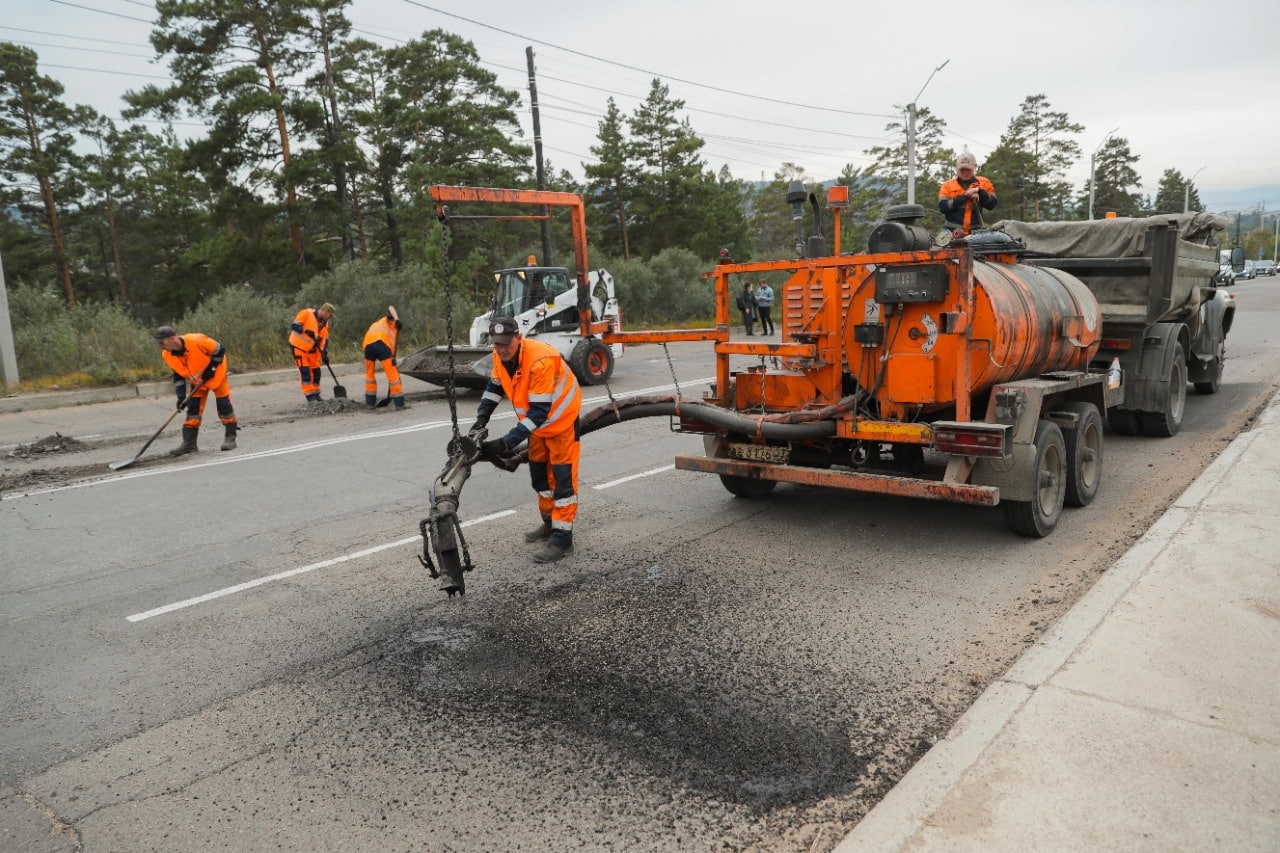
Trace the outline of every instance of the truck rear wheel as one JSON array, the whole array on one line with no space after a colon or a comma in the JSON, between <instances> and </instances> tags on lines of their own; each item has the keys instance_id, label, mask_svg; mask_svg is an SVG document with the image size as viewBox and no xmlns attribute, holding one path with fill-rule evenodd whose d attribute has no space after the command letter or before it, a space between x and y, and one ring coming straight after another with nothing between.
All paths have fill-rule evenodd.
<instances>
[{"instance_id":1,"label":"truck rear wheel","mask_svg":"<svg viewBox=\"0 0 1280 853\"><path fill-rule=\"evenodd\" d=\"M571 368L582 383L589 386L604 384L611 377L614 366L614 360L612 349L596 338L587 338L578 342L570 353L569 363Z\"/></svg>"},{"instance_id":2,"label":"truck rear wheel","mask_svg":"<svg viewBox=\"0 0 1280 853\"><path fill-rule=\"evenodd\" d=\"M1220 387L1223 374L1226 351L1225 338L1219 342L1218 351L1212 363L1207 370L1207 380L1195 382L1194 387L1197 394L1206 395L1217 393Z\"/></svg>"},{"instance_id":3,"label":"truck rear wheel","mask_svg":"<svg viewBox=\"0 0 1280 853\"><path fill-rule=\"evenodd\" d=\"M1054 422L1042 419L1037 424L1034 442L1035 454L1032 470L1032 498L1028 501L1001 501L1000 505L1010 528L1019 535L1036 538L1043 538L1053 531L1060 517L1066 495L1067 473L1066 449L1061 429Z\"/></svg>"},{"instance_id":4,"label":"truck rear wheel","mask_svg":"<svg viewBox=\"0 0 1280 853\"><path fill-rule=\"evenodd\" d=\"M726 490L735 496L746 499L757 499L767 496L777 485L777 481L724 475L720 475L720 479Z\"/></svg>"},{"instance_id":5,"label":"truck rear wheel","mask_svg":"<svg viewBox=\"0 0 1280 853\"><path fill-rule=\"evenodd\" d=\"M1160 411L1145 411L1141 413L1142 428L1144 433L1151 436L1168 437L1175 436L1180 429L1185 409L1187 378L1187 370L1184 351L1181 343L1174 343L1173 355L1163 407Z\"/></svg>"},{"instance_id":6,"label":"truck rear wheel","mask_svg":"<svg viewBox=\"0 0 1280 853\"><path fill-rule=\"evenodd\" d=\"M1077 507L1087 506L1095 497L1099 488L1103 465L1103 431L1101 417L1096 406L1086 402L1074 402L1063 406L1062 410L1076 415L1076 425L1063 431L1066 454L1067 476L1065 504Z\"/></svg>"},{"instance_id":7,"label":"truck rear wheel","mask_svg":"<svg viewBox=\"0 0 1280 853\"><path fill-rule=\"evenodd\" d=\"M1139 412L1133 410L1118 408L1108 409L1108 424L1112 432L1118 435L1137 435L1140 429L1139 420Z\"/></svg>"}]
</instances>

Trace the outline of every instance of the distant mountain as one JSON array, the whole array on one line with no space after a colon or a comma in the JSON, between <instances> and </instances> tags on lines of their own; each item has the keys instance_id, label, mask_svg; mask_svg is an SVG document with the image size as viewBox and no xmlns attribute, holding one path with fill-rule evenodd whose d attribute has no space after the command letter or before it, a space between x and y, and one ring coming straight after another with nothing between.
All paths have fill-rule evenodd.
<instances>
[{"instance_id":1,"label":"distant mountain","mask_svg":"<svg viewBox=\"0 0 1280 853\"><path fill-rule=\"evenodd\" d=\"M1210 191L1197 189L1198 196L1209 212L1232 214L1237 212L1256 213L1260 205L1269 212L1280 210L1280 183L1247 188L1227 190Z\"/></svg>"}]
</instances>

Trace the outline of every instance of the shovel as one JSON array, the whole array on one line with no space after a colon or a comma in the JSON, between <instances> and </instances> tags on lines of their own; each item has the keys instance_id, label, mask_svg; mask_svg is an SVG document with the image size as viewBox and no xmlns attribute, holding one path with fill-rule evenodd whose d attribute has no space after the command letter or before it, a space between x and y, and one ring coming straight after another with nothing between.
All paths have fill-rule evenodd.
<instances>
[{"instance_id":1,"label":"shovel","mask_svg":"<svg viewBox=\"0 0 1280 853\"><path fill-rule=\"evenodd\" d=\"M169 425L175 416L186 408L187 404L202 387L206 383L203 379L194 386L191 391L178 407L169 415L160 427L146 442L132 458L126 460L109 463L109 469L114 470L119 470L134 464Z\"/></svg>"},{"instance_id":2,"label":"shovel","mask_svg":"<svg viewBox=\"0 0 1280 853\"><path fill-rule=\"evenodd\" d=\"M337 377L327 359L325 363L335 383L333 394L334 398L339 399L347 399L347 393L345 387L338 383Z\"/></svg>"}]
</instances>

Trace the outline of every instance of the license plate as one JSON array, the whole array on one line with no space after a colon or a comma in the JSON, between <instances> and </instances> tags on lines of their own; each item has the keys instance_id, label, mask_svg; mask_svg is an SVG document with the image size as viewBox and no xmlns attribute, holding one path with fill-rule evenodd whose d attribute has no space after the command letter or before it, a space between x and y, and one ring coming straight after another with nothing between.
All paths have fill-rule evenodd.
<instances>
[{"instance_id":1,"label":"license plate","mask_svg":"<svg viewBox=\"0 0 1280 853\"><path fill-rule=\"evenodd\" d=\"M781 446L763 445L740 443L731 443L728 447L728 455L733 458L751 461L766 462L776 464L785 464L789 459L789 449Z\"/></svg>"}]
</instances>

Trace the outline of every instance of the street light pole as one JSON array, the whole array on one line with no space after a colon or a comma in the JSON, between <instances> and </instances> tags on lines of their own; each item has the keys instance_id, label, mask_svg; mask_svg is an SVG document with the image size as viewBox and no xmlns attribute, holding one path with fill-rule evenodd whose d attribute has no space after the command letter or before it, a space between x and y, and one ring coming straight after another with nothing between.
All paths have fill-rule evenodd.
<instances>
[{"instance_id":1,"label":"street light pole","mask_svg":"<svg viewBox=\"0 0 1280 853\"><path fill-rule=\"evenodd\" d=\"M949 62L949 58L940 65L936 67L911 103L907 105L907 168L908 172L907 193L907 204L915 204L915 199L916 160L915 153L915 128L917 112L917 103L924 90L937 72L942 70Z\"/></svg>"},{"instance_id":2,"label":"street light pole","mask_svg":"<svg viewBox=\"0 0 1280 853\"><path fill-rule=\"evenodd\" d=\"M1189 213L1189 194L1191 185L1195 178L1201 172L1208 167L1202 166L1187 181L1184 187L1184 213Z\"/></svg>"},{"instance_id":3,"label":"street light pole","mask_svg":"<svg viewBox=\"0 0 1280 853\"><path fill-rule=\"evenodd\" d=\"M1110 138L1119 129L1118 127L1108 132L1091 156L1090 165L1090 191L1088 211L1088 220L1094 220L1094 207L1096 183L1096 158L1098 153Z\"/></svg>"}]
</instances>

